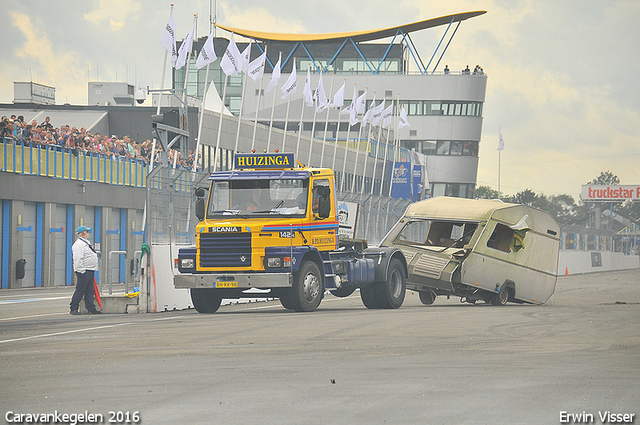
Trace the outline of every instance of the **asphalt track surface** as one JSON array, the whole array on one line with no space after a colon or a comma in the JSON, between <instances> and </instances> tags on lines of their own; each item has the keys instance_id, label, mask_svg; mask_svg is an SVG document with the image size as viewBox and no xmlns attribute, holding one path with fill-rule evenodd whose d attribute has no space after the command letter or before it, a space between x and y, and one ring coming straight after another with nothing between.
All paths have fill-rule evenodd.
<instances>
[{"instance_id":1,"label":"asphalt track surface","mask_svg":"<svg viewBox=\"0 0 640 425\"><path fill-rule=\"evenodd\" d=\"M397 310L366 310L356 294L343 300L328 295L314 313L295 313L284 310L277 301L222 306L217 314L206 315L190 310L150 314L70 316L67 312L73 288L0 290L0 404L3 421L13 422L18 414L35 413L54 414L102 414L102 424L121 417L120 423L132 423L135 411L143 424L563 424L562 414L593 414L593 423L601 423L598 412L634 414L633 423L640 422L640 271L630 271L560 277L553 297L544 306L518 305L497 306L461 304L458 299L439 297L432 306L421 306L417 294L409 291L404 306Z\"/></svg>"}]
</instances>

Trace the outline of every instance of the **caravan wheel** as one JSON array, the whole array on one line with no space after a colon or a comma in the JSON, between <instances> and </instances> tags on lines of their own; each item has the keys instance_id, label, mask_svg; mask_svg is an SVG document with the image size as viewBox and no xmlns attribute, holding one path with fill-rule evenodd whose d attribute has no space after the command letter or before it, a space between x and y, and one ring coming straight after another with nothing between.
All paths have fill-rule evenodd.
<instances>
[{"instance_id":1,"label":"caravan wheel","mask_svg":"<svg viewBox=\"0 0 640 425\"><path fill-rule=\"evenodd\" d=\"M499 306L506 305L509 299L509 294L510 288L501 288L501 290L493 295L492 302L491 300L492 305L497 306Z\"/></svg>"}]
</instances>

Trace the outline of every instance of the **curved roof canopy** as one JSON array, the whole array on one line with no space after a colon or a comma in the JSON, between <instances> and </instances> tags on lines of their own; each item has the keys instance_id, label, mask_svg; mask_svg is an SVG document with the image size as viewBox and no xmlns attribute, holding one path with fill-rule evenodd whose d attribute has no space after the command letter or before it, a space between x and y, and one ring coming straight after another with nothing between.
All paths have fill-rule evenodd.
<instances>
[{"instance_id":1,"label":"curved roof canopy","mask_svg":"<svg viewBox=\"0 0 640 425\"><path fill-rule=\"evenodd\" d=\"M258 40L290 42L300 42L325 41L350 38L355 42L360 42L376 40L394 36L400 31L407 33L448 24L454 22L460 22L486 13L486 11L473 11L462 13L454 14L408 24L387 28L375 30L357 31L336 33L314 34L297 34L273 33L240 29L216 24L216 26L224 30L246 37Z\"/></svg>"}]
</instances>

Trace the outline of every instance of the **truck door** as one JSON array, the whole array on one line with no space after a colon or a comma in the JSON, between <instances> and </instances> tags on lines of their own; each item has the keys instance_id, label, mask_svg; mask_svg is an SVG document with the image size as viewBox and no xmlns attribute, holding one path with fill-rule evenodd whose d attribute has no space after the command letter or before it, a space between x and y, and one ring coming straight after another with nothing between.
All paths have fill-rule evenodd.
<instances>
[{"instance_id":1,"label":"truck door","mask_svg":"<svg viewBox=\"0 0 640 425\"><path fill-rule=\"evenodd\" d=\"M311 226L313 231L311 240L311 244L315 246L320 251L335 250L337 245L337 231L338 225L333 207L334 203L332 199L331 187L329 179L318 179L313 181L312 196L312 215L314 222Z\"/></svg>"}]
</instances>

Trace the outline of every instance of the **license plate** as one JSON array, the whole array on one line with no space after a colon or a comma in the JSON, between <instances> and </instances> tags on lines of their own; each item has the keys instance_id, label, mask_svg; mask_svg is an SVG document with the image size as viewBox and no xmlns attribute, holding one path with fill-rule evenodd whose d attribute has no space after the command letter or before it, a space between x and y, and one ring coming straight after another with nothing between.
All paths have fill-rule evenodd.
<instances>
[{"instance_id":1,"label":"license plate","mask_svg":"<svg viewBox=\"0 0 640 425\"><path fill-rule=\"evenodd\" d=\"M238 286L238 282L236 281L219 281L215 283L215 287L218 288L237 288Z\"/></svg>"}]
</instances>

